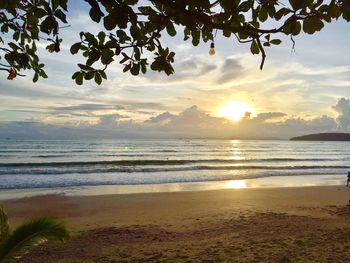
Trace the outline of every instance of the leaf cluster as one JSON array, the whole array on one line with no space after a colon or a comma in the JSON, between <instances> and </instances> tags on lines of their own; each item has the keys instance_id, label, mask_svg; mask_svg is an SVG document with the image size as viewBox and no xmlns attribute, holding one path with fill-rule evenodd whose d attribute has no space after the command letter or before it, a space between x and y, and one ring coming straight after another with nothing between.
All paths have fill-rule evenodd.
<instances>
[{"instance_id":1,"label":"leaf cluster","mask_svg":"<svg viewBox=\"0 0 350 263\"><path fill-rule=\"evenodd\" d=\"M58 36L60 23L67 23L66 17L67 7L67 0L54 0L50 1L42 0L34 0L30 1L18 0L12 0L10 1L0 1L0 29L2 34L0 36L0 70L10 72L11 68L16 74L20 75L20 71L31 70L34 72L33 81L36 82L40 77L47 78L44 68L44 64L40 62L40 58L37 54L37 41L44 40L49 43L47 48L51 51L57 41L53 38Z\"/></svg>"},{"instance_id":2,"label":"leaf cluster","mask_svg":"<svg viewBox=\"0 0 350 263\"><path fill-rule=\"evenodd\" d=\"M53 240L60 241L65 241L70 235L64 223L57 219L46 217L40 217L29 221L20 226L13 231L10 230L10 228L7 216L2 207L0 205L0 263L14 263L19 261L23 255L29 252L33 248L45 242Z\"/></svg>"},{"instance_id":3,"label":"leaf cluster","mask_svg":"<svg viewBox=\"0 0 350 263\"><path fill-rule=\"evenodd\" d=\"M249 43L251 54L262 55L260 68L263 68L266 56L266 49L281 44L281 35L288 35L295 46L294 37L300 34L313 34L323 29L324 25L340 18L350 22L350 0L287 0L282 2L275 0L157 0L150 1L131 0L84 0L89 6L89 15L92 21L101 24L103 30L95 35L89 32L81 32L79 42L73 44L70 50L72 54L81 54L85 61L78 64L79 69L71 76L79 86L85 80L93 80L100 85L103 79L107 79L106 70L113 62L119 62L122 66L124 72L129 72L133 75L145 74L149 69L169 75L174 73L173 65L175 53L169 50L162 42L165 37L173 37L181 32L185 41L190 41L194 47L202 42L215 41L216 32L220 32L223 36L234 39L241 43ZM56 36L56 40L52 37L48 50L53 51L57 50L59 23L66 23L67 0L39 0L25 1L1 1L0 8L1 33L13 32L12 41L6 43L1 39L6 47L1 49L5 55L0 58L5 59L7 63L4 70L11 66L17 71L28 69L35 70L35 75L46 77L36 53L35 41L40 39L39 35Z\"/></svg>"}]
</instances>

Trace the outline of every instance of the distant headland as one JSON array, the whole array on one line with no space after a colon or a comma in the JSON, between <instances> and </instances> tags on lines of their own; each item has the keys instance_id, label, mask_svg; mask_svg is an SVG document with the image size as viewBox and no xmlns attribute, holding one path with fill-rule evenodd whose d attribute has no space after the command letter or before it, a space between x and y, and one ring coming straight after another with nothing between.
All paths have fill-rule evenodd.
<instances>
[{"instance_id":1,"label":"distant headland","mask_svg":"<svg viewBox=\"0 0 350 263\"><path fill-rule=\"evenodd\" d=\"M311 134L302 136L294 137L289 140L294 141L350 141L350 133L320 133L316 134Z\"/></svg>"}]
</instances>

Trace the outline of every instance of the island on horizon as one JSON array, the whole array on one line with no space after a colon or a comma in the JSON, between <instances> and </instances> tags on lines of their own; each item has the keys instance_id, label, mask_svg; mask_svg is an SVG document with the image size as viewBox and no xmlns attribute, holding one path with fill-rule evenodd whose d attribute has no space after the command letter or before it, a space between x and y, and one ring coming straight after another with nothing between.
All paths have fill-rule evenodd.
<instances>
[{"instance_id":1,"label":"island on horizon","mask_svg":"<svg viewBox=\"0 0 350 263\"><path fill-rule=\"evenodd\" d=\"M350 133L320 133L316 134L312 134L294 137L293 137L289 140L294 141L350 141Z\"/></svg>"}]
</instances>

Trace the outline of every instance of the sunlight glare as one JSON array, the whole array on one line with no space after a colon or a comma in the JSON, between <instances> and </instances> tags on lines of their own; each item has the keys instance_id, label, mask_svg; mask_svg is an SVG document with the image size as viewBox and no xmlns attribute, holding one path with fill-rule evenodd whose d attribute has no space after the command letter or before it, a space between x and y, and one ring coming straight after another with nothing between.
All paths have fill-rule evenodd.
<instances>
[{"instance_id":1,"label":"sunlight glare","mask_svg":"<svg viewBox=\"0 0 350 263\"><path fill-rule=\"evenodd\" d=\"M246 103L242 101L232 101L219 109L219 114L220 116L232 121L238 121L242 119L245 115L246 112L253 113L255 112L253 108Z\"/></svg>"},{"instance_id":2,"label":"sunlight glare","mask_svg":"<svg viewBox=\"0 0 350 263\"><path fill-rule=\"evenodd\" d=\"M246 181L244 180L231 180L227 182L227 188L232 189L236 189L247 188Z\"/></svg>"}]
</instances>

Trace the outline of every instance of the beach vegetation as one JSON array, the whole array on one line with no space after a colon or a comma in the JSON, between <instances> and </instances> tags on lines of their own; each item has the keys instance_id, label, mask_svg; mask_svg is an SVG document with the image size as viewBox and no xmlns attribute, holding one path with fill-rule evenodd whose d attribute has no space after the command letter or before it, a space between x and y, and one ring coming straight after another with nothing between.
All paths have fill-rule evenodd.
<instances>
[{"instance_id":1,"label":"beach vegetation","mask_svg":"<svg viewBox=\"0 0 350 263\"><path fill-rule=\"evenodd\" d=\"M232 38L232 43L247 44L252 55L261 55L260 69L263 69L266 57L266 49L282 44L283 34L289 38L294 49L295 37L301 34L314 34L324 28L325 24L341 18L350 22L350 0L290 0L286 1L268 0L155 0L151 1L131 0L84 0L86 5L91 21L98 24L102 30L96 34L84 31L80 32L76 42L70 48L71 54L82 54L83 61L77 65L77 70L72 76L77 85L81 85L84 80L93 80L98 84L107 79L106 70L114 61L122 64L122 70L133 75L144 74L149 69L169 75L174 73L175 52L171 51L163 42L165 38L173 37L182 32L183 41L189 41L194 46L208 42L208 49L211 55L215 55L214 44L217 33L227 38ZM0 71L6 71L8 80L13 80L17 76L23 75L21 71L30 70L34 73L33 78L34 83L40 78L47 78L43 64L40 60L37 47L39 41L46 43L47 52L56 53L61 52L62 32L69 25L67 0L12 0L0 2Z\"/></svg>"},{"instance_id":2,"label":"beach vegetation","mask_svg":"<svg viewBox=\"0 0 350 263\"><path fill-rule=\"evenodd\" d=\"M19 262L21 258L33 248L46 242L51 241L64 241L68 239L70 235L66 225L61 220L48 217L38 217L26 222L15 229L11 231L7 215L2 207L0 205L0 263L12 263Z\"/></svg>"}]
</instances>

